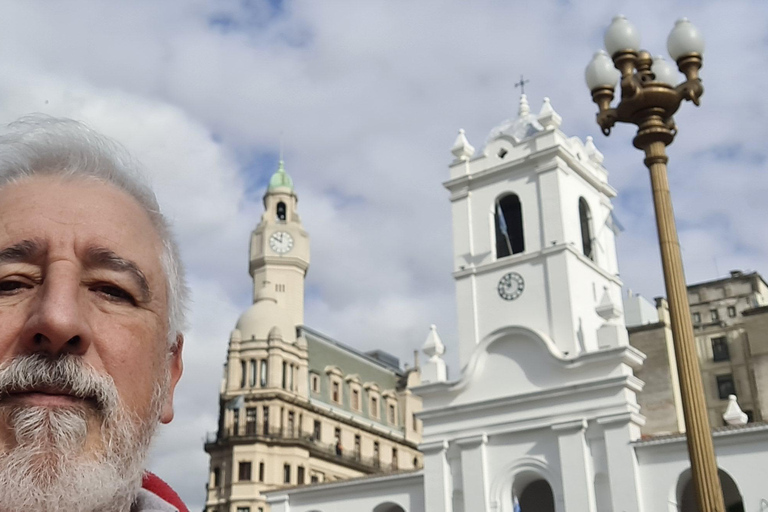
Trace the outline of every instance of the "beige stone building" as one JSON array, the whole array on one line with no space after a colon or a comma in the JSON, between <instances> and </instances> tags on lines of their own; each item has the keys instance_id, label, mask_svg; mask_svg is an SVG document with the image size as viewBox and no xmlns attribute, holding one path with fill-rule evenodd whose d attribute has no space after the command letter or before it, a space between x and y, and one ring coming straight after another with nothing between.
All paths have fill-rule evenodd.
<instances>
[{"instance_id":1,"label":"beige stone building","mask_svg":"<svg viewBox=\"0 0 768 512\"><path fill-rule=\"evenodd\" d=\"M210 456L210 474L207 486L206 512L266 512L267 507L261 492L282 487L336 480L421 467L422 458L416 447L421 440L420 425L414 414L421 410L421 402L408 388L420 383L418 368L402 369L397 359L385 352L361 353L303 325L304 279L309 266L309 241L296 210L297 199L292 182L281 164L272 178L264 198L265 211L251 238L249 270L254 282L253 305L242 314L230 336L228 355L220 391L220 411L218 431L207 436L204 449Z\"/></svg>"},{"instance_id":2,"label":"beige stone building","mask_svg":"<svg viewBox=\"0 0 768 512\"><path fill-rule=\"evenodd\" d=\"M759 273L732 271L728 277L688 286L688 298L710 422L713 427L722 426L729 395L736 395L740 406L750 421L763 421L768 415L768 286ZM656 298L656 313L649 316L640 296L629 296L625 302L625 309L628 313L628 328L630 343L649 357L636 375L646 383L638 398L647 421L642 431L646 434L684 430L667 304L665 299Z\"/></svg>"}]
</instances>

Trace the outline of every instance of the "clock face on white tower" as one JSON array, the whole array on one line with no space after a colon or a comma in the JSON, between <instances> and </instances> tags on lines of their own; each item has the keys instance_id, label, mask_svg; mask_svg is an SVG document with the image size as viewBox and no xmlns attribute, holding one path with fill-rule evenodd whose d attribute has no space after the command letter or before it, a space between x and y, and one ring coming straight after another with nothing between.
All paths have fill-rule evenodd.
<instances>
[{"instance_id":1,"label":"clock face on white tower","mask_svg":"<svg viewBox=\"0 0 768 512\"><path fill-rule=\"evenodd\" d=\"M503 275L497 286L497 290L501 298L508 300L513 300L519 297L524 292L524 280L522 276L514 271Z\"/></svg>"},{"instance_id":2,"label":"clock face on white tower","mask_svg":"<svg viewBox=\"0 0 768 512\"><path fill-rule=\"evenodd\" d=\"M272 234L269 239L269 244L271 249L275 252L279 254L284 254L289 252L293 247L294 242L292 236L288 233L283 231L279 231Z\"/></svg>"}]
</instances>

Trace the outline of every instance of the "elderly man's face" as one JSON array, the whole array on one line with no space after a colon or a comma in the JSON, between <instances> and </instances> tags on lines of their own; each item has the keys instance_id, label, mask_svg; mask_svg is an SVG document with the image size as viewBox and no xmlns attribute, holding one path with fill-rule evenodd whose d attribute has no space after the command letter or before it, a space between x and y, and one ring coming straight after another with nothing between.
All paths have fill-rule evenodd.
<instances>
[{"instance_id":1,"label":"elderly man's face","mask_svg":"<svg viewBox=\"0 0 768 512\"><path fill-rule=\"evenodd\" d=\"M143 420L152 414L152 396L164 375L170 375L168 393L162 404L160 418L165 423L172 419L172 393L181 373L181 361L178 349L168 358L167 338L168 310L165 276L160 262L161 242L147 215L131 197L112 186L77 178L66 180L55 177L35 177L0 188L0 367L19 356L38 354L54 360L70 354L100 374L113 378L122 407L133 417ZM55 388L29 390L0 397L0 409L32 407L85 410L88 418L88 439L83 451L99 451L98 429L102 420L94 400L73 396L70 391ZM0 440L7 450L15 442L13 430L5 415L0 417Z\"/></svg>"}]
</instances>

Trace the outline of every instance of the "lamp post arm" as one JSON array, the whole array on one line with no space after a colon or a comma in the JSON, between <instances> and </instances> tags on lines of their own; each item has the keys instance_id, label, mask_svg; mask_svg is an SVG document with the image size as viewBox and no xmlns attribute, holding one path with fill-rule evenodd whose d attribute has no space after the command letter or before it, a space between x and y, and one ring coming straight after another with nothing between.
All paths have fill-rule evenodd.
<instances>
[{"instance_id":1,"label":"lamp post arm","mask_svg":"<svg viewBox=\"0 0 768 512\"><path fill-rule=\"evenodd\" d=\"M696 78L687 80L676 87L675 89L682 99L693 102L696 106L700 106L700 98L703 94L703 86L700 79Z\"/></svg>"}]
</instances>

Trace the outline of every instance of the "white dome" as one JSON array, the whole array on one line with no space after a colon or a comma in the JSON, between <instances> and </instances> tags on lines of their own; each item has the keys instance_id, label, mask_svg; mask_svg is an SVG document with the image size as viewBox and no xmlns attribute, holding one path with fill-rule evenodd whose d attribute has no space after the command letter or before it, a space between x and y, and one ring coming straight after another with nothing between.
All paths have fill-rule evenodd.
<instances>
[{"instance_id":1,"label":"white dome","mask_svg":"<svg viewBox=\"0 0 768 512\"><path fill-rule=\"evenodd\" d=\"M243 341L254 339L267 340L268 334L274 325L274 322L277 317L277 302L275 297L266 286L257 293L254 304L249 307L240 317L235 328L239 330Z\"/></svg>"}]
</instances>

